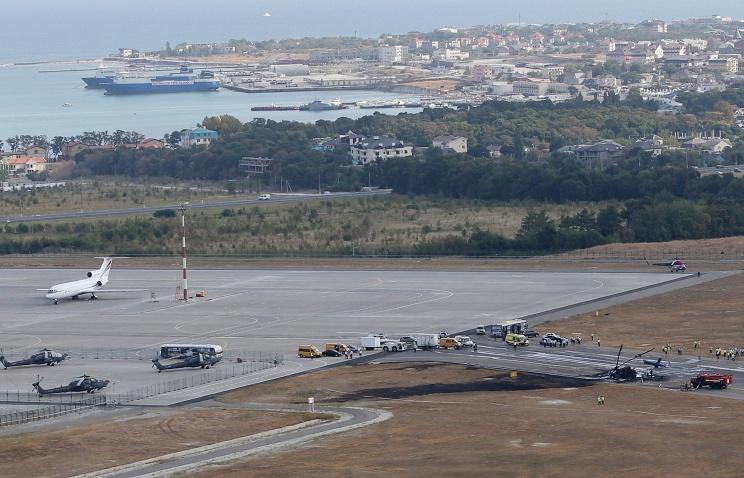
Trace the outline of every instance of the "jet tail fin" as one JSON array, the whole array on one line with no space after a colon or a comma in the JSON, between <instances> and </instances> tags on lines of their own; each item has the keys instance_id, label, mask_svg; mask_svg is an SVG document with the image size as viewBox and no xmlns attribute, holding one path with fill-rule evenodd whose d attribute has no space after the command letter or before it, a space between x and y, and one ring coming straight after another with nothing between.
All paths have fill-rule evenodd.
<instances>
[{"instance_id":1,"label":"jet tail fin","mask_svg":"<svg viewBox=\"0 0 744 478\"><path fill-rule=\"evenodd\" d=\"M104 284L108 281L108 277L112 266L113 259L110 257L102 257L103 261L101 266L98 272L98 275L100 279Z\"/></svg>"},{"instance_id":2,"label":"jet tail fin","mask_svg":"<svg viewBox=\"0 0 744 478\"><path fill-rule=\"evenodd\" d=\"M6 368L12 365L11 364L11 363L6 360L4 356L5 355L0 355L0 363Z\"/></svg>"},{"instance_id":3,"label":"jet tail fin","mask_svg":"<svg viewBox=\"0 0 744 478\"><path fill-rule=\"evenodd\" d=\"M159 359L153 359L152 361L154 366L159 370L163 370L165 368L160 364Z\"/></svg>"}]
</instances>

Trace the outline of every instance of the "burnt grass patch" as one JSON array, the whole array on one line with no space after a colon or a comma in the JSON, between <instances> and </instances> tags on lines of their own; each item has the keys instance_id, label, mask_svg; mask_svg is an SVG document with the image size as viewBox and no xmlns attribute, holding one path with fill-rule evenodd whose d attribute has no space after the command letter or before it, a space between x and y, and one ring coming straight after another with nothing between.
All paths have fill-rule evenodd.
<instances>
[{"instance_id":1,"label":"burnt grass patch","mask_svg":"<svg viewBox=\"0 0 744 478\"><path fill-rule=\"evenodd\" d=\"M592 382L587 380L576 378L523 373L519 373L516 377L512 378L507 374L498 374L482 378L475 381L452 383L438 383L407 386L385 387L365 389L341 395L331 400L335 402L344 402L378 398L385 399L398 399L435 394L447 394L471 392L529 391L530 390L560 388L575 388L591 386Z\"/></svg>"}]
</instances>

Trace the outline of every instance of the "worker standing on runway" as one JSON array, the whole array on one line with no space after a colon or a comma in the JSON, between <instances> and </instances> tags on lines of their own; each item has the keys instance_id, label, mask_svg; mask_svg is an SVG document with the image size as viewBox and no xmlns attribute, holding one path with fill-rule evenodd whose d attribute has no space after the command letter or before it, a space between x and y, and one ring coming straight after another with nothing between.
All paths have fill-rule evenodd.
<instances>
[{"instance_id":1,"label":"worker standing on runway","mask_svg":"<svg viewBox=\"0 0 744 478\"><path fill-rule=\"evenodd\" d=\"M597 343L598 347L601 347L601 342L599 338L597 338Z\"/></svg>"},{"instance_id":2,"label":"worker standing on runway","mask_svg":"<svg viewBox=\"0 0 744 478\"><path fill-rule=\"evenodd\" d=\"M477 353L478 349L478 345L476 344L474 344L473 347L473 352Z\"/></svg>"}]
</instances>

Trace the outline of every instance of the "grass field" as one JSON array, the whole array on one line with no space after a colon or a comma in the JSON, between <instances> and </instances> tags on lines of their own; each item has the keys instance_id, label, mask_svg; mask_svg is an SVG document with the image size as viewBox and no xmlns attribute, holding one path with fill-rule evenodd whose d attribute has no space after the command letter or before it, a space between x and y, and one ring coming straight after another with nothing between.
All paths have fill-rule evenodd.
<instances>
[{"instance_id":1,"label":"grass field","mask_svg":"<svg viewBox=\"0 0 744 478\"><path fill-rule=\"evenodd\" d=\"M528 210L538 205L527 203L487 203L441 198L395 196L355 199L323 200L291 205L274 205L270 202L254 207L194 211L189 214L189 241L191 252L199 254L274 254L281 253L304 254L308 253L343 254L353 252L382 254L401 250L410 251L422 241L445 236L466 236L477 229L488 230L509 237L514 236ZM139 217L116 218L5 225L8 240L25 241L48 239L62 241L74 238L84 244L75 246L78 250L100 250L115 245L129 255L130 251L155 252L176 251L180 246L179 218L153 218L150 213ZM542 205L553 218L574 213L583 208L596 209L603 204ZM131 205L131 191L119 206ZM172 193L162 201L173 203L175 198ZM50 197L39 203L50 208ZM110 204L99 198L98 206ZM52 195L48 190L36 195ZM9 252L20 251L17 245Z\"/></svg>"},{"instance_id":2,"label":"grass field","mask_svg":"<svg viewBox=\"0 0 744 478\"><path fill-rule=\"evenodd\" d=\"M275 476L374 477L382 476L555 477L659 477L737 476L744 465L744 456L739 453L739 423L744 416L744 403L675 391L605 384L581 386L571 379L564 380L524 374L512 380L506 373L454 365L367 364L346 366L260 385L226 395L224 401L300 402L311 394L321 403L340 403L389 409L394 415L390 421L313 443L302 449L266 456L193 475L202 478L217 476L226 478ZM437 384L438 393L428 393L425 384ZM607 405L597 406L596 396L605 395Z\"/></svg>"},{"instance_id":3,"label":"grass field","mask_svg":"<svg viewBox=\"0 0 744 478\"><path fill-rule=\"evenodd\" d=\"M566 335L579 332L587 339L592 332L603 344L616 346L623 344L630 347L641 348L653 346L658 350L666 343L671 342L676 354L676 347L681 346L686 353L696 355L709 355L710 347L744 347L744 294L744 274L737 274L729 277L622 304L588 314L571 317L567 319L541 324L541 328ZM701 339L701 349L696 351L692 343Z\"/></svg>"},{"instance_id":4,"label":"grass field","mask_svg":"<svg viewBox=\"0 0 744 478\"><path fill-rule=\"evenodd\" d=\"M55 431L33 432L0 437L0 477L65 477L120 465L183 450L253 434L302 422L314 418L310 414L259 412L246 410L206 409L193 408L187 411L157 410L138 413L112 420L106 420L101 415L95 422L68 426Z\"/></svg>"}]
</instances>

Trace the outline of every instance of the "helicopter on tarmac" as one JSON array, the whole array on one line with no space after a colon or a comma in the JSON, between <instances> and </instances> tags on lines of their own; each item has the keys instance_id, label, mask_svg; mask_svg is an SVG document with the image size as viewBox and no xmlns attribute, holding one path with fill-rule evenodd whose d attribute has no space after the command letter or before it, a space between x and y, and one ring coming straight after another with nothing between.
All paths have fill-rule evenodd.
<instances>
[{"instance_id":1,"label":"helicopter on tarmac","mask_svg":"<svg viewBox=\"0 0 744 478\"><path fill-rule=\"evenodd\" d=\"M68 354L58 352L44 348L33 354L30 357L16 361L8 361L4 355L0 354L0 362L6 370L10 367L33 365L42 365L53 366L65 360L68 356Z\"/></svg>"},{"instance_id":2,"label":"helicopter on tarmac","mask_svg":"<svg viewBox=\"0 0 744 478\"><path fill-rule=\"evenodd\" d=\"M81 376L73 378L68 385L47 389L43 388L40 384L44 377L40 378L32 384L33 388L38 392L39 396L61 393L67 393L80 392L93 393L102 389L108 386L111 380L103 379L99 379L85 374Z\"/></svg>"}]
</instances>

